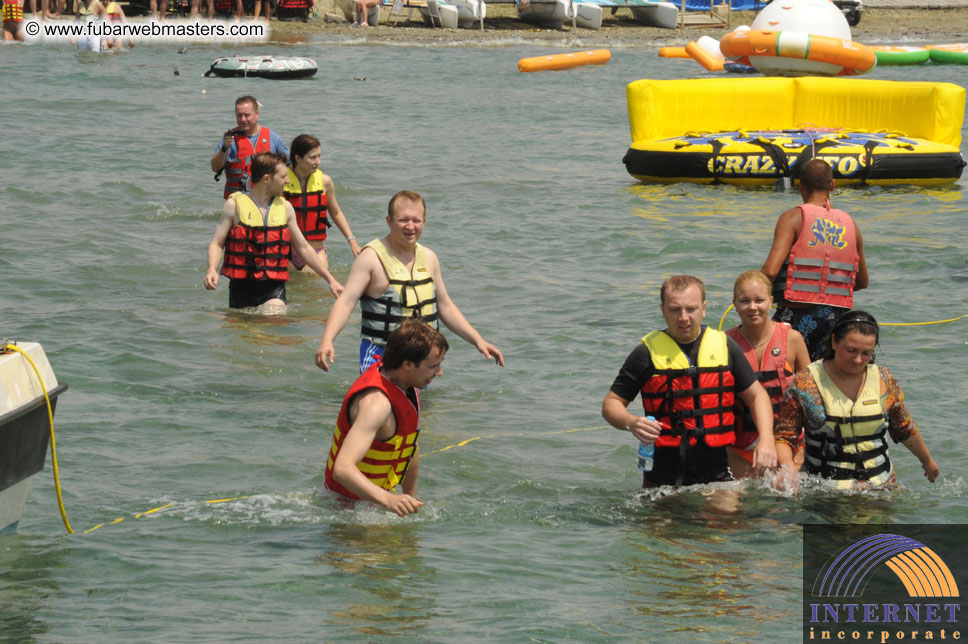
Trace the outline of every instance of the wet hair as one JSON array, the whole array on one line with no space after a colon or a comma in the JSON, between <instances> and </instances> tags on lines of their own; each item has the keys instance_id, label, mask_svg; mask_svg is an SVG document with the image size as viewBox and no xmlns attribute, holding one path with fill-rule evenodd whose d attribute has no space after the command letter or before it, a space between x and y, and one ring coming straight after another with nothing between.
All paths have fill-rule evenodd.
<instances>
[{"instance_id":1,"label":"wet hair","mask_svg":"<svg viewBox=\"0 0 968 644\"><path fill-rule=\"evenodd\" d=\"M427 212L425 200L421 195L413 191L407 190L401 190L392 197L388 205L388 217L392 220L394 215L396 203L401 200L405 200L413 203L417 203L421 205L423 209L425 220Z\"/></svg>"},{"instance_id":2,"label":"wet hair","mask_svg":"<svg viewBox=\"0 0 968 644\"><path fill-rule=\"evenodd\" d=\"M251 103L253 109L257 114L259 111L259 104L257 100L254 96L249 95L245 95L236 99L235 104L236 107L243 103L247 102Z\"/></svg>"},{"instance_id":3,"label":"wet hair","mask_svg":"<svg viewBox=\"0 0 968 644\"><path fill-rule=\"evenodd\" d=\"M287 159L284 155L276 153L260 153L253 156L250 169L251 181L253 186L261 180L263 176L275 172L278 165L281 164L285 167Z\"/></svg>"},{"instance_id":4,"label":"wet hair","mask_svg":"<svg viewBox=\"0 0 968 644\"><path fill-rule=\"evenodd\" d=\"M852 310L844 313L833 326L830 333L830 341L827 346L823 359L833 359L835 352L833 348L833 343L838 342L851 332L857 332L866 336L874 336L876 347L879 341L879 325L871 314L861 310Z\"/></svg>"},{"instance_id":5,"label":"wet hair","mask_svg":"<svg viewBox=\"0 0 968 644\"><path fill-rule=\"evenodd\" d=\"M759 282L765 286L769 295L772 289L772 284L766 275L759 271L750 270L742 273L735 279L733 290L733 299L735 300L738 294L739 289L744 285L751 282Z\"/></svg>"},{"instance_id":6,"label":"wet hair","mask_svg":"<svg viewBox=\"0 0 968 644\"><path fill-rule=\"evenodd\" d=\"M437 347L442 355L449 349L448 342L443 335L418 318L412 318L406 320L388 336L383 356L383 365L388 369L395 369L400 367L404 362L409 361L418 364L430 355L432 348Z\"/></svg>"},{"instance_id":7,"label":"wet hair","mask_svg":"<svg viewBox=\"0 0 968 644\"><path fill-rule=\"evenodd\" d=\"M817 158L813 158L804 165L800 172L799 180L801 185L806 189L808 193L819 192L829 192L831 182L833 178L833 170L829 163L822 159Z\"/></svg>"},{"instance_id":8,"label":"wet hair","mask_svg":"<svg viewBox=\"0 0 968 644\"><path fill-rule=\"evenodd\" d=\"M304 157L316 148L321 147L320 141L315 137L309 134L299 134L292 142L290 146L290 162L294 168L296 164L296 156Z\"/></svg>"},{"instance_id":9,"label":"wet hair","mask_svg":"<svg viewBox=\"0 0 968 644\"><path fill-rule=\"evenodd\" d=\"M706 302L706 296L705 287L703 281L696 277L688 275L678 275L667 278L663 283L660 290L660 302L664 305L667 292L674 292L683 291L694 285L697 286L700 292L702 302Z\"/></svg>"}]
</instances>

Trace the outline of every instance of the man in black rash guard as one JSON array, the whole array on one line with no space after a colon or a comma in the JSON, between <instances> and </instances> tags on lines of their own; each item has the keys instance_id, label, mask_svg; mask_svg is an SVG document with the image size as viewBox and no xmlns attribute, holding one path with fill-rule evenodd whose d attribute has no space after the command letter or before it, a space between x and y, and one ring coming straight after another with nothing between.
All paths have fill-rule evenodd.
<instances>
[{"instance_id":1,"label":"man in black rash guard","mask_svg":"<svg viewBox=\"0 0 968 644\"><path fill-rule=\"evenodd\" d=\"M697 277L681 275L668 278L662 285L660 309L667 324L666 329L648 334L626 359L603 402L602 415L614 427L631 432L643 444L655 444L654 469L643 473L643 486L688 485L732 480L725 446L733 442L733 399L737 394L751 410L759 437L754 453L754 470L759 473L776 467L777 459L773 436L773 414L769 398L737 344L723 333L700 324L705 316L705 287ZM645 412L640 416L627 411L629 403L641 394Z\"/></svg>"}]
</instances>

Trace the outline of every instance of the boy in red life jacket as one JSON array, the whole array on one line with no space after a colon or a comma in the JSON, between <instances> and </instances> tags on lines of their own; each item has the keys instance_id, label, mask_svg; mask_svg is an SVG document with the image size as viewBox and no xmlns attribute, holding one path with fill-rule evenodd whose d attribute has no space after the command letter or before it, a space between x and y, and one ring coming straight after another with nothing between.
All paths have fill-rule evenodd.
<instances>
[{"instance_id":1,"label":"boy in red life jacket","mask_svg":"<svg viewBox=\"0 0 968 644\"><path fill-rule=\"evenodd\" d=\"M416 498L419 457L417 450L420 404L417 389L427 387L434 378L442 374L441 365L448 347L447 340L438 332L419 320L409 319L390 334L382 360L371 365L350 388L343 401L325 471L325 484L327 488L351 499L372 501L401 516L418 512L423 503ZM393 492L399 484L402 493Z\"/></svg>"},{"instance_id":2,"label":"boy in red life jacket","mask_svg":"<svg viewBox=\"0 0 968 644\"><path fill-rule=\"evenodd\" d=\"M250 166L252 157L256 154L266 152L281 154L288 159L291 153L277 133L259 125L259 103L253 96L247 95L238 98L235 103L235 114L237 125L236 130L226 130L210 161L211 170L216 173L225 172L223 198L228 198L230 194L239 191L244 192L250 190Z\"/></svg>"},{"instance_id":3,"label":"boy in red life jacket","mask_svg":"<svg viewBox=\"0 0 968 644\"><path fill-rule=\"evenodd\" d=\"M693 276L681 275L668 278L662 285L660 310L667 324L666 330L649 333L629 355L603 401L602 416L614 427L631 432L644 445L655 444L654 469L643 473L643 487L700 484L732 480L725 447L735 441L733 406L735 395L739 396L751 411L759 438L754 454L754 468L758 473L777 466L777 458L773 435L773 414L769 398L738 345L723 333L700 324L705 316L705 289L701 280ZM642 396L644 414L631 414L626 408L636 396Z\"/></svg>"},{"instance_id":4,"label":"boy in red life jacket","mask_svg":"<svg viewBox=\"0 0 968 644\"><path fill-rule=\"evenodd\" d=\"M853 307L853 292L868 287L868 273L861 232L848 213L831 208L829 196L834 187L832 167L825 161L816 157L806 163L800 172L799 189L804 203L781 214L775 228L773 244L761 270L773 283L773 296L778 306L772 320L788 323L805 338L811 361L821 358L829 344L827 340L831 329L842 314Z\"/></svg>"},{"instance_id":5,"label":"boy in red life jacket","mask_svg":"<svg viewBox=\"0 0 968 644\"><path fill-rule=\"evenodd\" d=\"M208 260L204 284L207 289L215 290L221 274L229 277L229 304L231 308L262 307L263 314L280 314L286 311L286 282L289 277L288 263L291 249L295 251L314 271L327 281L334 296L338 297L343 288L299 230L293 207L281 196L288 179L287 159L281 155L264 153L255 156L252 162L253 187L251 193L234 192L226 201L207 254ZM221 259L221 271L216 270Z\"/></svg>"}]
</instances>

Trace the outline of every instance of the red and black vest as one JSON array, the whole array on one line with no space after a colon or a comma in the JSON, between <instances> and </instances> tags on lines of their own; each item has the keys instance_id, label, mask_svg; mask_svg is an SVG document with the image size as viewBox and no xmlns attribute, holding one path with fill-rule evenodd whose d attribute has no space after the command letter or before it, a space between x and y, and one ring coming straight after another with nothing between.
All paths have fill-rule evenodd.
<instances>
[{"instance_id":1,"label":"red and black vest","mask_svg":"<svg viewBox=\"0 0 968 644\"><path fill-rule=\"evenodd\" d=\"M700 437L709 447L721 447L734 443L734 379L729 366L727 338L723 332L703 327L696 365L692 364L674 339L663 331L652 332L641 339L650 352L655 374L642 386L641 395L646 414L654 417L663 427L656 443L656 447L677 447L685 436L690 445L695 445Z\"/></svg>"},{"instance_id":2,"label":"red and black vest","mask_svg":"<svg viewBox=\"0 0 968 644\"><path fill-rule=\"evenodd\" d=\"M417 390L411 387L406 393L379 372L383 361L378 361L361 374L344 397L325 470L325 487L353 499L359 498L333 478L333 469L342 444L352 425L349 420L349 408L354 396L367 389L378 389L389 399L396 423L396 433L387 441L375 440L357 467L372 483L385 490L392 490L404 479L408 467L416 451L416 443L419 432L419 421L420 405ZM407 394L412 394L412 400Z\"/></svg>"},{"instance_id":3,"label":"red and black vest","mask_svg":"<svg viewBox=\"0 0 968 644\"><path fill-rule=\"evenodd\" d=\"M318 169L307 178L305 193L302 188L301 182L292 169L288 168L288 181L284 189L283 195L294 208L297 224L306 239L312 241L325 240L327 235L327 227L332 225L328 218L328 199L325 189L322 172Z\"/></svg>"},{"instance_id":4,"label":"red and black vest","mask_svg":"<svg viewBox=\"0 0 968 644\"><path fill-rule=\"evenodd\" d=\"M224 250L223 261L220 273L232 279L276 280L285 281L289 278L288 266L290 253L290 231L288 226L286 204L282 197L273 197L265 217L249 195L239 192L232 195L240 223L230 229Z\"/></svg>"},{"instance_id":5,"label":"red and black vest","mask_svg":"<svg viewBox=\"0 0 968 644\"><path fill-rule=\"evenodd\" d=\"M757 364L755 349L740 331L738 326L724 332L738 344L754 371L757 380L762 384L768 395L773 408L774 419L778 418L779 408L786 390L793 379L793 370L787 359L788 334L791 327L787 323L775 322L774 330L764 349L762 360ZM734 446L738 449L746 449L756 444L758 433L749 410L741 399L736 399L736 442Z\"/></svg>"},{"instance_id":6,"label":"red and black vest","mask_svg":"<svg viewBox=\"0 0 968 644\"><path fill-rule=\"evenodd\" d=\"M4 0L2 8L2 21L5 22L19 23L23 22L23 7L15 0Z\"/></svg>"},{"instance_id":7,"label":"red and black vest","mask_svg":"<svg viewBox=\"0 0 968 644\"><path fill-rule=\"evenodd\" d=\"M225 174L226 182L223 195L226 200L233 192L245 192L250 189L251 159L255 154L271 151L271 131L267 128L261 127L254 148L249 138L243 134L235 137L236 157L232 162L227 161L225 167Z\"/></svg>"},{"instance_id":8,"label":"red and black vest","mask_svg":"<svg viewBox=\"0 0 968 644\"><path fill-rule=\"evenodd\" d=\"M773 296L778 301L823 304L849 309L853 307L852 299L859 259L856 240L856 230L851 217L843 211L805 203L800 206L802 214L802 223L800 233L773 284Z\"/></svg>"}]
</instances>

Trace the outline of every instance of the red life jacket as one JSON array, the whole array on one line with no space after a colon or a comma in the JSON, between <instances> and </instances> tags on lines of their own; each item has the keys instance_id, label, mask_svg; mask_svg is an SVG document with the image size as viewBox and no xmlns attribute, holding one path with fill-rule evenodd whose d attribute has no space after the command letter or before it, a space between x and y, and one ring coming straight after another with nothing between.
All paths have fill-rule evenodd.
<instances>
[{"instance_id":1,"label":"red life jacket","mask_svg":"<svg viewBox=\"0 0 968 644\"><path fill-rule=\"evenodd\" d=\"M2 21L5 22L19 23L23 22L23 7L15 0L4 0L2 10Z\"/></svg>"},{"instance_id":2,"label":"red life jacket","mask_svg":"<svg viewBox=\"0 0 968 644\"><path fill-rule=\"evenodd\" d=\"M821 207L806 203L801 205L802 221L800 233L774 283L773 294L778 301L824 304L848 309L854 307L852 298L859 260L854 223L848 214L839 210Z\"/></svg>"},{"instance_id":3,"label":"red life jacket","mask_svg":"<svg viewBox=\"0 0 968 644\"><path fill-rule=\"evenodd\" d=\"M301 183L292 168L288 168L288 182L284 189L283 195L293 207L296 215L297 224L306 239L312 241L326 240L327 226L332 225L327 217L328 207L328 199L325 189L322 172L318 169L308 177L304 193Z\"/></svg>"},{"instance_id":4,"label":"red life jacket","mask_svg":"<svg viewBox=\"0 0 968 644\"><path fill-rule=\"evenodd\" d=\"M287 221L285 200L277 196L271 201L267 215L263 215L252 199L244 193L234 193L231 197L235 202L240 223L230 229L224 250L223 261L220 273L232 279L280 280L285 281L289 279L290 233Z\"/></svg>"},{"instance_id":5,"label":"red life jacket","mask_svg":"<svg viewBox=\"0 0 968 644\"><path fill-rule=\"evenodd\" d=\"M396 433L387 441L374 440L364 457L357 467L369 480L382 489L391 490L403 480L416 449L420 408L419 397L415 388L408 390L413 393L412 401L407 394L379 372L382 362L378 361L361 374L344 397L325 470L325 487L353 499L359 498L333 478L333 467L346 435L350 431L349 408L354 396L367 389L378 389L389 399L396 422Z\"/></svg>"},{"instance_id":6,"label":"red life jacket","mask_svg":"<svg viewBox=\"0 0 968 644\"><path fill-rule=\"evenodd\" d=\"M254 148L249 138L243 134L235 137L235 143L237 151L235 161L226 162L225 169L225 187L222 196L227 199L234 192L244 192L250 189L251 157L256 154L271 151L271 133L268 128L260 127L255 147Z\"/></svg>"},{"instance_id":7,"label":"red life jacket","mask_svg":"<svg viewBox=\"0 0 968 644\"><path fill-rule=\"evenodd\" d=\"M654 370L653 376L642 386L641 395L646 414L654 416L663 428L656 443L656 447L675 447L680 445L682 435L688 437L689 445L695 445L700 436L709 447L719 447L733 444L735 440L734 425L734 379L729 367L726 335L722 332L704 327L700 342L696 365L692 365L675 340L663 331L656 331L642 338L650 352Z\"/></svg>"},{"instance_id":8,"label":"red life jacket","mask_svg":"<svg viewBox=\"0 0 968 644\"><path fill-rule=\"evenodd\" d=\"M729 329L724 333L735 340L753 369L757 380L762 384L770 398L774 413L774 420L778 417L779 408L786 390L793 379L793 371L787 359L787 341L790 325L782 322L775 322L774 330L764 349L761 363L757 364L755 349L736 327ZM741 399L736 399L736 426L737 438L734 446L738 449L746 449L754 445L759 437L750 412Z\"/></svg>"}]
</instances>

